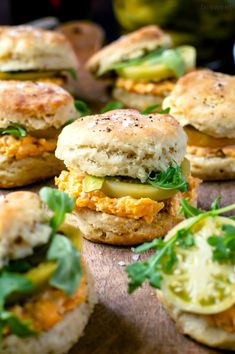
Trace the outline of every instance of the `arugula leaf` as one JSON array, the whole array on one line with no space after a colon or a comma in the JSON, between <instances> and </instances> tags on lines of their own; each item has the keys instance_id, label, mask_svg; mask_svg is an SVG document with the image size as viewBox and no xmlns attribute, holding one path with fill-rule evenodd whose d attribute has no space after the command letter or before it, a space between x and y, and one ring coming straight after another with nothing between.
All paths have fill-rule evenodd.
<instances>
[{"instance_id":1,"label":"arugula leaf","mask_svg":"<svg viewBox=\"0 0 235 354\"><path fill-rule=\"evenodd\" d=\"M219 205L221 201L222 197L221 196L217 196L215 200L212 202L211 206L211 210L215 210L219 209Z\"/></svg>"},{"instance_id":2,"label":"arugula leaf","mask_svg":"<svg viewBox=\"0 0 235 354\"><path fill-rule=\"evenodd\" d=\"M63 290L66 295L70 295L74 293L80 281L82 274L82 270L80 260L80 256L77 250L72 244L68 238L59 234L56 234L53 239L47 255L47 260L57 260L57 267L51 278L49 284L59 289Z\"/></svg>"},{"instance_id":3,"label":"arugula leaf","mask_svg":"<svg viewBox=\"0 0 235 354\"><path fill-rule=\"evenodd\" d=\"M157 187L163 189L175 189L184 192L188 189L188 184L182 174L181 168L176 163L174 167L173 166L169 167L166 171L159 171L151 173L146 182L147 183L153 185L151 186Z\"/></svg>"},{"instance_id":4,"label":"arugula leaf","mask_svg":"<svg viewBox=\"0 0 235 354\"><path fill-rule=\"evenodd\" d=\"M125 105L121 102L119 101L112 101L114 102L110 102L105 105L100 111L100 113L105 113L112 110L119 109L123 108L124 106Z\"/></svg>"},{"instance_id":5,"label":"arugula leaf","mask_svg":"<svg viewBox=\"0 0 235 354\"><path fill-rule=\"evenodd\" d=\"M223 224L222 227L223 236L212 236L208 238L208 244L212 246L213 250L213 260L218 262L233 261L235 260L235 227L231 225L227 224Z\"/></svg>"},{"instance_id":6,"label":"arugula leaf","mask_svg":"<svg viewBox=\"0 0 235 354\"><path fill-rule=\"evenodd\" d=\"M23 137L27 136L27 132L23 126L17 123L12 123L6 128L0 128L0 135L11 135L15 137Z\"/></svg>"},{"instance_id":7,"label":"arugula leaf","mask_svg":"<svg viewBox=\"0 0 235 354\"><path fill-rule=\"evenodd\" d=\"M160 107L160 104L153 104L155 105L150 105L144 109L141 113L145 115L149 114L153 112L157 113L158 114L168 114L170 111L170 107L168 107L159 111L156 111L156 108Z\"/></svg>"},{"instance_id":8,"label":"arugula leaf","mask_svg":"<svg viewBox=\"0 0 235 354\"><path fill-rule=\"evenodd\" d=\"M37 334L29 328L29 324L26 322L21 322L15 315L10 312L6 311L1 311L0 314L0 337L2 334L3 329L6 325L10 328L11 334L14 334L21 337L26 337L31 336Z\"/></svg>"},{"instance_id":9,"label":"arugula leaf","mask_svg":"<svg viewBox=\"0 0 235 354\"><path fill-rule=\"evenodd\" d=\"M31 281L20 274L8 272L5 271L0 274L0 310L4 308L3 307L6 301L9 296L16 292L27 293L31 291L32 291L33 286Z\"/></svg>"},{"instance_id":10,"label":"arugula leaf","mask_svg":"<svg viewBox=\"0 0 235 354\"><path fill-rule=\"evenodd\" d=\"M199 215L205 211L203 211L190 205L187 199L182 198L180 201L180 208L178 212L178 215L183 214L186 219L195 216Z\"/></svg>"},{"instance_id":11,"label":"arugula leaf","mask_svg":"<svg viewBox=\"0 0 235 354\"><path fill-rule=\"evenodd\" d=\"M74 104L78 113L79 113L80 117L85 116L86 116L92 113L91 109L90 109L86 103L80 100L74 100Z\"/></svg>"},{"instance_id":12,"label":"arugula leaf","mask_svg":"<svg viewBox=\"0 0 235 354\"><path fill-rule=\"evenodd\" d=\"M50 225L55 232L61 224L62 224L65 219L65 215L73 210L75 203L74 199L70 198L67 194L59 190L54 189L49 187L43 187L40 191L40 197L43 202L47 205L49 209L53 211L53 216L50 220Z\"/></svg>"},{"instance_id":13,"label":"arugula leaf","mask_svg":"<svg viewBox=\"0 0 235 354\"><path fill-rule=\"evenodd\" d=\"M71 118L69 119L60 127L63 128L68 125L72 123L76 120L75 118Z\"/></svg>"},{"instance_id":14,"label":"arugula leaf","mask_svg":"<svg viewBox=\"0 0 235 354\"><path fill-rule=\"evenodd\" d=\"M70 74L70 75L73 80L77 80L78 79L77 75L77 71L73 68L69 68L65 70Z\"/></svg>"},{"instance_id":15,"label":"arugula leaf","mask_svg":"<svg viewBox=\"0 0 235 354\"><path fill-rule=\"evenodd\" d=\"M168 68L173 71L176 77L178 78L184 75L185 71L185 65L184 61L179 53L174 49L167 49L169 50L165 50L162 54L162 61L166 66Z\"/></svg>"}]
</instances>

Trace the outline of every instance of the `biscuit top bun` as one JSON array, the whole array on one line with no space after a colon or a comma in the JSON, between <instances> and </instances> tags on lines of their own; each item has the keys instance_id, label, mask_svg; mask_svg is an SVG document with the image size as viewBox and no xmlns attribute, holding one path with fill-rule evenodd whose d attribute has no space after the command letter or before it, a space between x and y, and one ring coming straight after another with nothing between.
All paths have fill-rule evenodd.
<instances>
[{"instance_id":1,"label":"biscuit top bun","mask_svg":"<svg viewBox=\"0 0 235 354\"><path fill-rule=\"evenodd\" d=\"M78 169L95 176L126 176L139 179L145 181L151 171L162 170L166 169L175 162L180 165L185 155L187 138L183 130L174 118L169 115L151 114L147 115L143 115L136 110L124 109L115 110L102 114L84 117L65 127L59 136L56 154L58 158L62 159L69 168Z\"/></svg>"},{"instance_id":2,"label":"biscuit top bun","mask_svg":"<svg viewBox=\"0 0 235 354\"><path fill-rule=\"evenodd\" d=\"M11 259L15 259L22 258L33 253L33 248L40 245L47 243L51 233L51 229L48 223L48 214L45 209L43 209L41 202L37 194L30 192L20 192L14 192L7 195L4 199L0 201L0 269Z\"/></svg>"},{"instance_id":3,"label":"biscuit top bun","mask_svg":"<svg viewBox=\"0 0 235 354\"><path fill-rule=\"evenodd\" d=\"M90 71L98 76L103 74L111 65L118 63L124 60L140 57L147 52L152 51L163 46L170 47L172 43L170 36L166 34L158 27L154 25L150 25L142 28L134 32L127 35L123 36L111 44L105 47L91 57L87 64L87 66Z\"/></svg>"},{"instance_id":4,"label":"biscuit top bun","mask_svg":"<svg viewBox=\"0 0 235 354\"><path fill-rule=\"evenodd\" d=\"M29 131L44 129L51 127L60 128L68 119L77 117L77 113L74 104L74 100L70 94L55 84L49 83L43 83L27 81L22 82L16 81L0 81L0 127L3 128L7 127L12 123L16 123L21 124Z\"/></svg>"},{"instance_id":5,"label":"biscuit top bun","mask_svg":"<svg viewBox=\"0 0 235 354\"><path fill-rule=\"evenodd\" d=\"M235 77L208 70L199 70L190 73L179 79L170 95L164 100L163 105L164 108L169 107L171 108L171 114L179 121L182 126L190 125L202 132L215 137L235 138Z\"/></svg>"},{"instance_id":6,"label":"biscuit top bun","mask_svg":"<svg viewBox=\"0 0 235 354\"><path fill-rule=\"evenodd\" d=\"M63 34L56 32L33 28L29 26L17 26L13 27L7 26L2 26L0 29L0 71L39 70L37 69L46 70L58 70L70 68L77 68L77 59L69 43Z\"/></svg>"}]
</instances>

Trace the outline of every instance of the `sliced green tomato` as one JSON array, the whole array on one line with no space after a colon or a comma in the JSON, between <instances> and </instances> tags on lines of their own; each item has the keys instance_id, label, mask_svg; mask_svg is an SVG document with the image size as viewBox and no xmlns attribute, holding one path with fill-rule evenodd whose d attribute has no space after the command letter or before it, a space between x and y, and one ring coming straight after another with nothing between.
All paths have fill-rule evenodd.
<instances>
[{"instance_id":1,"label":"sliced green tomato","mask_svg":"<svg viewBox=\"0 0 235 354\"><path fill-rule=\"evenodd\" d=\"M114 198L118 198L126 196L130 196L137 199L142 198L149 198L158 201L170 198L178 192L177 190L169 190L157 188L152 186L148 184L143 184L139 182L133 183L130 178L130 182L126 181L122 181L118 179L112 178L106 178L102 185L101 190L108 196ZM181 165L182 173L186 179L190 173L190 164L188 160L184 159Z\"/></svg>"},{"instance_id":2,"label":"sliced green tomato","mask_svg":"<svg viewBox=\"0 0 235 354\"><path fill-rule=\"evenodd\" d=\"M223 311L231 307L235 302L235 276L234 265L230 264L224 264L213 261L212 256L212 249L206 240L212 235L216 235L220 234L220 228L222 224L235 224L234 221L224 217L216 216L218 217L207 217L196 223L194 221L199 220L199 217L191 218L189 222L196 224L192 228L195 241L195 245L189 249L185 249L177 248L178 261L175 266L172 275L164 274L161 285L162 291L166 299L175 306L184 311L200 314L215 314ZM188 220L186 220L180 228L186 227ZM179 227L173 230L175 234ZM171 237L174 235L171 233Z\"/></svg>"},{"instance_id":3,"label":"sliced green tomato","mask_svg":"<svg viewBox=\"0 0 235 354\"><path fill-rule=\"evenodd\" d=\"M28 279L32 281L33 287L32 294L34 294L41 290L48 285L48 281L51 277L56 268L56 261L46 261L36 266L38 267L33 268L23 275ZM80 233L77 228L74 227L65 223L60 226L59 232L63 232L71 241L77 250L80 251L81 249L81 238ZM17 294L13 296L15 297L11 297L9 301L11 302L14 301L22 299L20 298L25 298L25 294Z\"/></svg>"},{"instance_id":4,"label":"sliced green tomato","mask_svg":"<svg viewBox=\"0 0 235 354\"><path fill-rule=\"evenodd\" d=\"M173 70L171 66L174 66L174 58L165 54L170 53L174 50L167 50L162 53L166 53L161 57L159 56L158 62L154 63L150 61L139 65L128 66L117 70L118 75L125 78L129 78L135 80L142 80L161 81L161 80L173 77L177 77L176 71L181 75L195 67L196 57L196 52L194 47L190 46L182 46L175 49L176 59L177 59L177 54L179 54L184 64L184 68L183 72L181 67L180 70ZM166 61L170 61L170 64L164 63L164 56L166 57ZM175 64L178 68L179 66L178 59Z\"/></svg>"},{"instance_id":5,"label":"sliced green tomato","mask_svg":"<svg viewBox=\"0 0 235 354\"><path fill-rule=\"evenodd\" d=\"M0 72L0 80L37 80L37 79L53 77L61 75L61 72L59 71L52 70L49 70L45 71L28 71L4 72Z\"/></svg>"}]
</instances>

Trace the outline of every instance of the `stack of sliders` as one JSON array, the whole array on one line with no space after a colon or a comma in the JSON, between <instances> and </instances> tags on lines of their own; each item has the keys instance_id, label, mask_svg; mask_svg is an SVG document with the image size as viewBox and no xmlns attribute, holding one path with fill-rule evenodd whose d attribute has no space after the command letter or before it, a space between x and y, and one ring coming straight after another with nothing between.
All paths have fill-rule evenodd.
<instances>
[{"instance_id":1,"label":"stack of sliders","mask_svg":"<svg viewBox=\"0 0 235 354\"><path fill-rule=\"evenodd\" d=\"M172 43L170 36L166 34L157 26L147 26L123 37L102 49L91 57L87 65L88 69L97 77L115 77L113 93L113 97L123 103L126 107L144 110L147 106L159 103L170 93L173 88L178 77L195 68L196 54L195 49L189 45L171 49Z\"/></svg>"},{"instance_id":2,"label":"stack of sliders","mask_svg":"<svg viewBox=\"0 0 235 354\"><path fill-rule=\"evenodd\" d=\"M191 203L196 203L196 188L199 180L191 178L189 163L185 158L186 146L186 134L174 118L169 115L142 115L136 110L123 109L110 111L106 113L84 117L64 128L59 137L56 152L56 156L64 161L69 171L63 171L56 181L58 188L75 197L76 205L73 222L79 227L85 237L93 241L121 245L131 245L163 236L176 224L183 218L177 214L179 207L179 201L182 196L189 199Z\"/></svg>"},{"instance_id":3,"label":"stack of sliders","mask_svg":"<svg viewBox=\"0 0 235 354\"><path fill-rule=\"evenodd\" d=\"M26 185L36 181L55 176L63 169L63 164L55 158L54 152L56 147L57 139L63 125L71 118L76 118L77 114L72 96L60 87L51 83L43 83L26 81L22 82L21 81L0 81L0 188L8 188Z\"/></svg>"},{"instance_id":4,"label":"stack of sliders","mask_svg":"<svg viewBox=\"0 0 235 354\"><path fill-rule=\"evenodd\" d=\"M28 80L51 81L73 92L73 81L75 78L78 66L77 59L69 43L63 34L56 32L48 31L28 26L17 26L13 27L3 26L0 29L0 80Z\"/></svg>"},{"instance_id":5,"label":"stack of sliders","mask_svg":"<svg viewBox=\"0 0 235 354\"><path fill-rule=\"evenodd\" d=\"M170 111L183 127L188 136L187 158L191 161L192 175L200 178L204 180L223 180L235 178L235 121L234 117L235 105L235 77L208 70L199 70L187 74L178 81L170 96L165 99L163 103L163 108L170 107Z\"/></svg>"},{"instance_id":6,"label":"stack of sliders","mask_svg":"<svg viewBox=\"0 0 235 354\"><path fill-rule=\"evenodd\" d=\"M67 352L82 334L92 312L96 299L93 287L93 282L86 266L80 256L80 237L78 231L64 223L65 214L73 209L74 203L65 193L49 188L43 188L40 193L41 199L36 194L29 192L16 192L8 194L6 198L0 202L0 350L0 354L61 354ZM45 204L51 209L50 213L45 209Z\"/></svg>"},{"instance_id":7,"label":"stack of sliders","mask_svg":"<svg viewBox=\"0 0 235 354\"><path fill-rule=\"evenodd\" d=\"M199 342L212 347L235 350L235 323L234 319L235 313L235 242L235 222L233 218L219 216L225 212L235 209L235 204L219 209L216 201L212 205L212 209L207 212L191 207L185 199L181 203L185 217L191 216L182 222L170 231L164 240L155 240L151 243L142 245L137 248L135 252L140 253L152 248L156 250L155 254L143 262L134 263L125 267L129 277L129 293L133 292L137 288L147 279L151 286L158 289L157 293L159 298L170 315L175 321L178 329L184 334L190 336Z\"/></svg>"}]
</instances>

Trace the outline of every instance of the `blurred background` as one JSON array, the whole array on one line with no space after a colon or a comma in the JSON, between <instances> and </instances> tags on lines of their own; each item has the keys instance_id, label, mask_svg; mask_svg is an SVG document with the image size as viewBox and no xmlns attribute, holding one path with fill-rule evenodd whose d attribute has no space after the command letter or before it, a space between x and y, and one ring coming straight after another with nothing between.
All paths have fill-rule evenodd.
<instances>
[{"instance_id":1,"label":"blurred background","mask_svg":"<svg viewBox=\"0 0 235 354\"><path fill-rule=\"evenodd\" d=\"M198 65L210 67L211 69L229 73L235 73L234 56L235 58L235 0L84 0L42 0L38 1L26 0L0 0L0 25L16 25L30 22L40 18L52 16L59 20L48 25L52 27L59 24L71 21L82 20L94 21L104 28L106 35L106 42L109 42L117 38L121 35L148 24L157 24L172 35L175 45L186 44L194 45L198 50Z\"/></svg>"}]
</instances>

